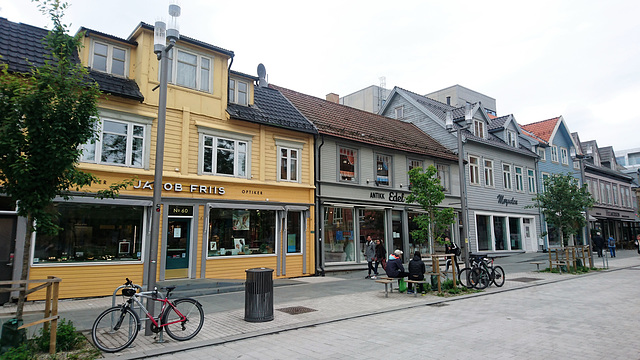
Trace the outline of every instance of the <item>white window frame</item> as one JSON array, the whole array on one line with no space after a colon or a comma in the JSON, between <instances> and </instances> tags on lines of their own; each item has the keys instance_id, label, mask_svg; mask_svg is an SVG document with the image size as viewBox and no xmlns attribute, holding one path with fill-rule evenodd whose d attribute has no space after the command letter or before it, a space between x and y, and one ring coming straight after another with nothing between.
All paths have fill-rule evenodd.
<instances>
[{"instance_id":1,"label":"white window frame","mask_svg":"<svg viewBox=\"0 0 640 360\"><path fill-rule=\"evenodd\" d=\"M301 165L301 154L304 147L304 143L291 141L290 140L276 139L278 163L277 176L278 181L284 181L300 183ZM295 178L292 178L293 171L291 171L291 161L296 160ZM282 164L283 160L287 160L286 172L283 179L282 168L283 168ZM286 151L285 158L282 154L282 150ZM296 154L295 157L291 155L294 150Z\"/></svg>"},{"instance_id":2,"label":"white window frame","mask_svg":"<svg viewBox=\"0 0 640 360\"><path fill-rule=\"evenodd\" d=\"M209 175L251 179L251 157L252 141L253 137L251 135L238 133L203 127L199 127L198 168L198 175ZM234 159L233 174L217 173L217 140L219 139L234 142ZM205 158L205 142L206 138L212 138L212 148L211 171L204 172ZM240 151L238 146L240 142L246 144L244 175L240 175L239 156Z\"/></svg>"},{"instance_id":3,"label":"white window frame","mask_svg":"<svg viewBox=\"0 0 640 360\"><path fill-rule=\"evenodd\" d=\"M167 55L169 65L168 82L174 85L188 88L208 93L213 93L213 68L214 60L213 56L205 55L189 50L177 47L173 47ZM195 86L191 86L182 84L178 84L178 61L175 61L174 51L178 52L182 52L189 55L196 56L196 65ZM207 59L209 62L208 74L207 81L208 81L207 88L204 88L202 83L203 59Z\"/></svg>"},{"instance_id":4,"label":"white window frame","mask_svg":"<svg viewBox=\"0 0 640 360\"><path fill-rule=\"evenodd\" d=\"M539 161L546 161L546 149L542 147L538 147L537 152L539 156Z\"/></svg>"},{"instance_id":5,"label":"white window frame","mask_svg":"<svg viewBox=\"0 0 640 360\"><path fill-rule=\"evenodd\" d=\"M616 184L612 184L612 191L613 205L618 206L619 204L619 194L618 185Z\"/></svg>"},{"instance_id":6,"label":"white window frame","mask_svg":"<svg viewBox=\"0 0 640 360\"><path fill-rule=\"evenodd\" d=\"M563 147L560 148L561 163L564 165L569 165L568 156L568 149Z\"/></svg>"},{"instance_id":7,"label":"white window frame","mask_svg":"<svg viewBox=\"0 0 640 360\"><path fill-rule=\"evenodd\" d=\"M545 192L546 191L545 186L545 180L551 176L551 174L546 172L542 172L541 175L541 177L542 181L540 186L541 192Z\"/></svg>"},{"instance_id":8,"label":"white window frame","mask_svg":"<svg viewBox=\"0 0 640 360\"><path fill-rule=\"evenodd\" d=\"M441 186L443 187L443 191L446 193L450 193L451 188L450 185L450 166L446 164L436 164L437 173L436 175L440 181Z\"/></svg>"},{"instance_id":9,"label":"white window frame","mask_svg":"<svg viewBox=\"0 0 640 360\"><path fill-rule=\"evenodd\" d=\"M230 79L229 84L229 102L235 104L247 106L249 99L249 93L250 89L249 88L250 84L248 82L236 79ZM246 88L246 92L242 92L239 88L240 88L239 84L243 84ZM244 101L239 101L240 94L244 94Z\"/></svg>"},{"instance_id":10,"label":"white window frame","mask_svg":"<svg viewBox=\"0 0 640 360\"><path fill-rule=\"evenodd\" d=\"M554 144L551 148L551 161L557 163L559 163L558 154L558 147L555 145Z\"/></svg>"},{"instance_id":11,"label":"white window frame","mask_svg":"<svg viewBox=\"0 0 640 360\"><path fill-rule=\"evenodd\" d=\"M524 188L523 175L524 177L523 167L515 166L514 165L515 183L515 190L518 192L524 192Z\"/></svg>"},{"instance_id":12,"label":"white window frame","mask_svg":"<svg viewBox=\"0 0 640 360\"><path fill-rule=\"evenodd\" d=\"M402 106L395 107L395 115L397 120L405 119L404 118L404 105L400 105Z\"/></svg>"},{"instance_id":13,"label":"white window frame","mask_svg":"<svg viewBox=\"0 0 640 360\"><path fill-rule=\"evenodd\" d=\"M484 159L483 162L484 181L484 185L487 187L494 187L494 175L493 164L493 160L488 159Z\"/></svg>"},{"instance_id":14,"label":"white window frame","mask_svg":"<svg viewBox=\"0 0 640 360\"><path fill-rule=\"evenodd\" d=\"M359 151L358 149L346 146L338 145L337 158L337 176L339 182L354 183L358 184L359 180ZM354 160L353 169L353 175L351 180L343 179L341 173L340 164L343 148L345 151L349 151L353 153L353 162ZM348 157L349 155L346 153L344 154Z\"/></svg>"},{"instance_id":15,"label":"white window frame","mask_svg":"<svg viewBox=\"0 0 640 360\"><path fill-rule=\"evenodd\" d=\"M150 139L150 131L153 119L149 118L143 118L122 113L107 111L101 111L99 120L97 124L96 137L82 146L83 150L83 154L80 160L82 162L106 165L149 169ZM116 124L126 124L126 137L125 164L105 161L102 160L105 132L104 128L105 122L110 122ZM140 164L132 164L133 146L134 138L142 139L141 151L142 151ZM138 136L134 135L134 127L141 127L143 132L142 136ZM114 135L125 135L113 132Z\"/></svg>"},{"instance_id":16,"label":"white window frame","mask_svg":"<svg viewBox=\"0 0 640 360\"><path fill-rule=\"evenodd\" d=\"M480 185L480 175L479 171L480 163L480 158L477 156L469 155L469 180L471 185ZM474 162L473 160L475 160L475 164Z\"/></svg>"},{"instance_id":17,"label":"white window frame","mask_svg":"<svg viewBox=\"0 0 640 360\"><path fill-rule=\"evenodd\" d=\"M527 169L528 190L529 192L530 193L536 193L536 182L535 171L532 169Z\"/></svg>"},{"instance_id":18,"label":"white window frame","mask_svg":"<svg viewBox=\"0 0 640 360\"><path fill-rule=\"evenodd\" d=\"M416 159L408 159L407 167L407 171L409 171L414 168L419 167L423 169L424 172L424 161Z\"/></svg>"},{"instance_id":19,"label":"white window frame","mask_svg":"<svg viewBox=\"0 0 640 360\"><path fill-rule=\"evenodd\" d=\"M393 158L391 155L380 153L374 153L375 160L374 176L376 185L381 186L388 187L392 187L392 164ZM383 160L383 165L386 161L387 167L387 176L381 175L378 174L378 164L379 160ZM384 180L386 176L387 183L383 183L380 179Z\"/></svg>"},{"instance_id":20,"label":"white window frame","mask_svg":"<svg viewBox=\"0 0 640 360\"><path fill-rule=\"evenodd\" d=\"M513 147L517 147L517 139L516 132L512 130L507 130L507 142L509 145Z\"/></svg>"},{"instance_id":21,"label":"white window frame","mask_svg":"<svg viewBox=\"0 0 640 360\"><path fill-rule=\"evenodd\" d=\"M474 135L481 138L485 138L485 123L481 120L474 119Z\"/></svg>"},{"instance_id":22,"label":"white window frame","mask_svg":"<svg viewBox=\"0 0 640 360\"><path fill-rule=\"evenodd\" d=\"M90 64L91 69L97 71L107 73L119 77L123 77L127 78L129 70L129 50L127 47L119 46L114 45L110 43L101 41L93 40L91 45ZM95 67L95 58L96 54L95 45L97 44L103 45L107 47L106 62L106 69L102 70ZM125 52L124 59L123 74L112 73L114 59L113 56L113 52L114 48Z\"/></svg>"},{"instance_id":23,"label":"white window frame","mask_svg":"<svg viewBox=\"0 0 640 360\"><path fill-rule=\"evenodd\" d=\"M513 191L512 174L511 168L512 170L511 164L507 164L503 163L502 165L503 177L503 185L505 190L506 190Z\"/></svg>"}]
</instances>

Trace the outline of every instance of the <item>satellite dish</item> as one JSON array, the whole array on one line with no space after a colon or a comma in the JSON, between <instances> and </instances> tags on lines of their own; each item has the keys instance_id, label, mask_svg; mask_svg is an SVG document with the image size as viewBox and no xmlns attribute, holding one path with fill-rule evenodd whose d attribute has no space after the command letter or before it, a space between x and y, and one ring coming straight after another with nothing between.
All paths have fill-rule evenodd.
<instances>
[{"instance_id":1,"label":"satellite dish","mask_svg":"<svg viewBox=\"0 0 640 360\"><path fill-rule=\"evenodd\" d=\"M268 83L266 79L266 71L265 67L261 62L258 66L257 70L259 79L259 86L262 87L267 87L268 85Z\"/></svg>"}]
</instances>

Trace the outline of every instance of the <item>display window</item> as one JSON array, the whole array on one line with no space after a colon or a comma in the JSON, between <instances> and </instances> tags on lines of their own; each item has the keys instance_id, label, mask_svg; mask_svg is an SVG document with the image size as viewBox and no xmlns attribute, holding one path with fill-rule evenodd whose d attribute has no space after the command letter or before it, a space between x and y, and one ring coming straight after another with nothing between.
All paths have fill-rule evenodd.
<instances>
[{"instance_id":1,"label":"display window","mask_svg":"<svg viewBox=\"0 0 640 360\"><path fill-rule=\"evenodd\" d=\"M274 254L275 250L276 224L276 210L246 209L235 209L213 208L210 210L209 223L208 257L243 255L251 255Z\"/></svg>"}]
</instances>

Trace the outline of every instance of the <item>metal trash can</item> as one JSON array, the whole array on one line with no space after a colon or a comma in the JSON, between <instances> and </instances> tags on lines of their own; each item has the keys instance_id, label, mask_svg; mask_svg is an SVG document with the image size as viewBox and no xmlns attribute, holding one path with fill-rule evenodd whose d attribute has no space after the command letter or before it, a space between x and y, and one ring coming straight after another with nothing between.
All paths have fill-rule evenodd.
<instances>
[{"instance_id":1,"label":"metal trash can","mask_svg":"<svg viewBox=\"0 0 640 360\"><path fill-rule=\"evenodd\" d=\"M15 348L19 346L26 341L26 329L18 329L23 323L23 321L14 318L9 320L2 324L2 329L0 339L0 354L3 353L11 348Z\"/></svg>"},{"instance_id":2,"label":"metal trash can","mask_svg":"<svg viewBox=\"0 0 640 360\"><path fill-rule=\"evenodd\" d=\"M246 270L245 295L245 316L244 320L250 322L264 322L274 320L273 297L273 280L272 275L274 270L267 268L254 268Z\"/></svg>"}]
</instances>

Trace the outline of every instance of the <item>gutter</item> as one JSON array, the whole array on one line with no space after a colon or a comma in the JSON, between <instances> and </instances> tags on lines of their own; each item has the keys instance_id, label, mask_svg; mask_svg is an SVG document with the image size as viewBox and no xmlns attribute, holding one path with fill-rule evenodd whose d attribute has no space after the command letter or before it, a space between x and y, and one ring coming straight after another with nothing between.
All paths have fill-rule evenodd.
<instances>
[{"instance_id":1,"label":"gutter","mask_svg":"<svg viewBox=\"0 0 640 360\"><path fill-rule=\"evenodd\" d=\"M315 221L316 255L316 276L325 276L323 243L322 238L322 227L319 222L324 218L321 213L320 200L320 180L319 182L320 171L321 149L324 144L324 134L320 134L321 138L321 143L315 149L315 156L316 160L315 165L315 170L316 176L314 176L315 188L315 205L316 217ZM317 139L318 135L315 135L315 142L317 145Z\"/></svg>"}]
</instances>

